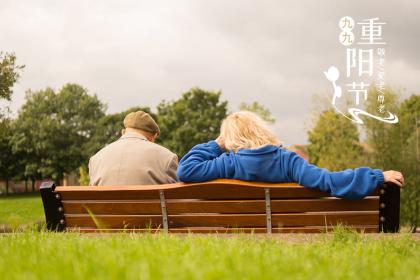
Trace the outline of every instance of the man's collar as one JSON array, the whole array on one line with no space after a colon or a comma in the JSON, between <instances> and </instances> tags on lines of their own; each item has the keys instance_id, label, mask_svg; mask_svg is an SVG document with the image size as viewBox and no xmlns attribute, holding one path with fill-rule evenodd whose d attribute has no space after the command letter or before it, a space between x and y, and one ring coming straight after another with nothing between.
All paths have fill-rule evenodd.
<instances>
[{"instance_id":1,"label":"man's collar","mask_svg":"<svg viewBox=\"0 0 420 280\"><path fill-rule=\"evenodd\" d=\"M120 139L135 138L137 138L148 141L148 139L143 135L141 133L135 132L129 131L131 132L126 132L125 134L120 137Z\"/></svg>"}]
</instances>

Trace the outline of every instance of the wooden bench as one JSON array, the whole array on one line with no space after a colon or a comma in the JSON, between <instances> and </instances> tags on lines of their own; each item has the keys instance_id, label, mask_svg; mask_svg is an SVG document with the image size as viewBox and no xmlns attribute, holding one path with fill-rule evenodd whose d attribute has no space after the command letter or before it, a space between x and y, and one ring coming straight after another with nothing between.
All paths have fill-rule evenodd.
<instances>
[{"instance_id":1,"label":"wooden bench","mask_svg":"<svg viewBox=\"0 0 420 280\"><path fill-rule=\"evenodd\" d=\"M231 233L240 232L273 233L304 232L311 233L329 231L339 224L347 226L359 231L370 232L397 232L399 228L400 191L398 186L387 184L381 185L372 195L360 200L347 200L334 198L323 192L306 188L293 183L275 183L275 184L222 179L203 183L179 183L164 185L136 186L103 186L99 187L77 186L56 187L52 182L44 182L40 188L45 212L47 228L56 231L73 230L84 232L144 231L185 233L189 232L200 233Z\"/></svg>"}]
</instances>

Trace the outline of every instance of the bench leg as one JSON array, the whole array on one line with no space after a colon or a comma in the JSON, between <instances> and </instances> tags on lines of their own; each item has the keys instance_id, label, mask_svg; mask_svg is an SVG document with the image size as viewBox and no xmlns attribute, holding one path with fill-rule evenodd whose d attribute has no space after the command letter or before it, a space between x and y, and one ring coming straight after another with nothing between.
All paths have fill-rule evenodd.
<instances>
[{"instance_id":1,"label":"bench leg","mask_svg":"<svg viewBox=\"0 0 420 280\"><path fill-rule=\"evenodd\" d=\"M60 194L55 192L55 186L54 182L43 182L40 187L40 191L43 203L46 220L46 225L48 230L55 231L63 231L65 228L65 224L64 209L61 200Z\"/></svg>"},{"instance_id":2,"label":"bench leg","mask_svg":"<svg viewBox=\"0 0 420 280\"><path fill-rule=\"evenodd\" d=\"M379 227L380 232L389 233L395 233L399 231L400 211L400 187L394 184L388 183L384 183L380 188L379 213Z\"/></svg>"}]
</instances>

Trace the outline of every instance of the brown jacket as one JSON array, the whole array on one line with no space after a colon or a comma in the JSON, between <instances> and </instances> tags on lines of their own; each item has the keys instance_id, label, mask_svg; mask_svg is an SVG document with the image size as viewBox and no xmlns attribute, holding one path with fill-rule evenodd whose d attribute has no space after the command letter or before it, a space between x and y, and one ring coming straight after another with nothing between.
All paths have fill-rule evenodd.
<instances>
[{"instance_id":1,"label":"brown jacket","mask_svg":"<svg viewBox=\"0 0 420 280\"><path fill-rule=\"evenodd\" d=\"M133 132L128 132L116 141L106 146L89 159L89 169L90 185L135 185L162 184L173 183L177 181L176 172L178 165L178 159L176 155L167 149L159 145L148 141L143 135Z\"/></svg>"}]
</instances>

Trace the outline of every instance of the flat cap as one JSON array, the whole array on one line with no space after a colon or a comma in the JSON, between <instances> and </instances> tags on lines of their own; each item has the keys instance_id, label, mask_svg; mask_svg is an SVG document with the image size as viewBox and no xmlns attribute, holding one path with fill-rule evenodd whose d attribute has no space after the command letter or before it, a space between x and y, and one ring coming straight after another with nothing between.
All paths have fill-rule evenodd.
<instances>
[{"instance_id":1,"label":"flat cap","mask_svg":"<svg viewBox=\"0 0 420 280\"><path fill-rule=\"evenodd\" d=\"M155 134L160 134L160 130L157 124L151 116L147 113L143 111L135 111L137 112L132 112L127 115L124 120L124 127L127 128L133 128L138 129Z\"/></svg>"}]
</instances>

